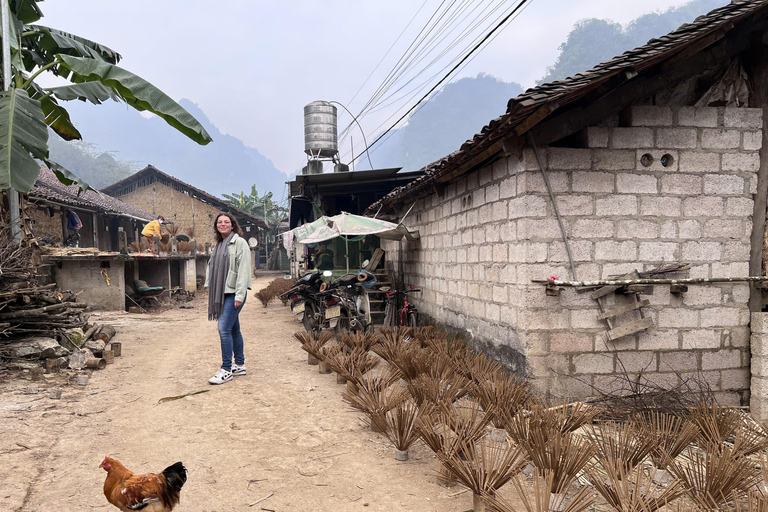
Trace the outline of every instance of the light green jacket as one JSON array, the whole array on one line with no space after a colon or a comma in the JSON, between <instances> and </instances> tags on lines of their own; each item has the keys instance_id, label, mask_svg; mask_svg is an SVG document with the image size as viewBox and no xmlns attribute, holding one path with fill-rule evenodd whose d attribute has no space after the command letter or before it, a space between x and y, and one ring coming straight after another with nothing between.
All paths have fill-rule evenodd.
<instances>
[{"instance_id":1,"label":"light green jacket","mask_svg":"<svg viewBox=\"0 0 768 512\"><path fill-rule=\"evenodd\" d=\"M244 302L246 291L251 289L251 261L252 257L249 245L243 238L236 234L234 234L228 245L229 265L229 271L226 280L224 294L235 293L235 301ZM206 273L205 288L208 288L209 283L210 261L210 257L206 269Z\"/></svg>"}]
</instances>

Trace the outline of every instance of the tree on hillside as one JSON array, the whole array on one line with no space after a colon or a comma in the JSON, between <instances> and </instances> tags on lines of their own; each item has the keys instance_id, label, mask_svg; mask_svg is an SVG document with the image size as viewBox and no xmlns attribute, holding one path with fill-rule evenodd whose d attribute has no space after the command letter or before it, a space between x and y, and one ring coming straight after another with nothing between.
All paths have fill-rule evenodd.
<instances>
[{"instance_id":1,"label":"tree on hillside","mask_svg":"<svg viewBox=\"0 0 768 512\"><path fill-rule=\"evenodd\" d=\"M274 194L268 191L262 196L259 195L255 183L251 189L251 193L247 195L243 192L230 194L221 194L227 202L259 218L264 219L266 224L271 228L276 227L282 218L288 213L287 209L274 203L272 199Z\"/></svg>"},{"instance_id":2,"label":"tree on hillside","mask_svg":"<svg viewBox=\"0 0 768 512\"><path fill-rule=\"evenodd\" d=\"M630 22L625 29L620 24L610 21L591 18L579 21L559 48L560 53L555 63L547 69L545 76L536 83L540 84L562 79L590 69L596 65L617 56L630 49L646 44L649 40L671 32L683 24L692 22L696 17L728 3L729 0L694 0L686 4L660 13L646 14Z\"/></svg>"},{"instance_id":3,"label":"tree on hillside","mask_svg":"<svg viewBox=\"0 0 768 512\"><path fill-rule=\"evenodd\" d=\"M117 66L121 56L113 50L96 42L56 29L36 24L43 17L38 0L0 0L8 4L10 12L11 75L2 77L5 92L0 93L0 189L12 188L26 194L32 187L39 173L41 160L54 171L62 182L68 184L78 181L76 177L49 158L47 125L64 140L78 140L83 139L60 101L80 100L98 104L110 99L124 102L136 109L154 113L198 144L206 144L212 140L199 122L177 103L149 82ZM70 81L71 85L47 88L40 86L35 80L45 72Z\"/></svg>"}]
</instances>

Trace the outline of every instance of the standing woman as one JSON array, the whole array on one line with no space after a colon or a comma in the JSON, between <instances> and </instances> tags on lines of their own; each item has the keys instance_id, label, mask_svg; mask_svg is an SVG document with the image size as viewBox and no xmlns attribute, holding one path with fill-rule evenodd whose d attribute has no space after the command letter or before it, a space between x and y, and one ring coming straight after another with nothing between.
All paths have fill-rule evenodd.
<instances>
[{"instance_id":1,"label":"standing woman","mask_svg":"<svg viewBox=\"0 0 768 512\"><path fill-rule=\"evenodd\" d=\"M251 289L251 257L249 245L242 237L242 231L234 217L228 213L218 213L214 225L216 243L207 266L205 287L209 289L208 320L217 320L222 352L222 368L209 380L210 384L222 384L231 380L235 376L246 374L244 351L244 344L239 322L239 314L246 299L247 290ZM231 364L234 352L235 364Z\"/></svg>"}]
</instances>

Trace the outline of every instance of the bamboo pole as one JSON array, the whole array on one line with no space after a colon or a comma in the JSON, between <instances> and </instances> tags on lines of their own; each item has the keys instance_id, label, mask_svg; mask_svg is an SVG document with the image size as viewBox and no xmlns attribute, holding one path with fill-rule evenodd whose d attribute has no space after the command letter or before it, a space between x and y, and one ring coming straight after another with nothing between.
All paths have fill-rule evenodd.
<instances>
[{"instance_id":1,"label":"bamboo pole","mask_svg":"<svg viewBox=\"0 0 768 512\"><path fill-rule=\"evenodd\" d=\"M763 282L768 281L768 277L764 276L747 276L743 277L698 278L665 279L645 278L622 280L571 281L558 280L548 279L532 279L532 283L549 284L554 286L571 287L620 286L638 284L697 284L718 283L741 282Z\"/></svg>"}]
</instances>

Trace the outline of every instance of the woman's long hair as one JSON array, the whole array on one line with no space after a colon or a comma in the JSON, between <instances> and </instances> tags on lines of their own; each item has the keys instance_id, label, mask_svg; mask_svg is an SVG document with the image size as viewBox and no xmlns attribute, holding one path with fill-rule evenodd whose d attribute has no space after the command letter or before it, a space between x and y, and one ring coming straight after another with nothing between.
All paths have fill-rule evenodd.
<instances>
[{"instance_id":1,"label":"woman's long hair","mask_svg":"<svg viewBox=\"0 0 768 512\"><path fill-rule=\"evenodd\" d=\"M216 217L213 225L216 242L222 242L223 238L221 234L217 229L217 222L220 217L225 216L229 218L231 222L232 226L232 231L242 237L243 233L237 221L230 213L224 212L220 212Z\"/></svg>"}]
</instances>

